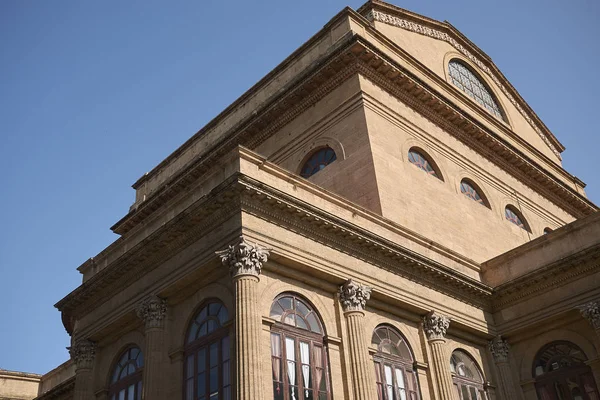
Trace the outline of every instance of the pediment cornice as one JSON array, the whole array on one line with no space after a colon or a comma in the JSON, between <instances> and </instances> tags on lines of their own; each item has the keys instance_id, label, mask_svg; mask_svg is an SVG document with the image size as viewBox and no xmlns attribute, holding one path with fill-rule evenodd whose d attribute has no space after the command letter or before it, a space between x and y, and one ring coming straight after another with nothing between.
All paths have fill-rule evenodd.
<instances>
[{"instance_id":1,"label":"pediment cornice","mask_svg":"<svg viewBox=\"0 0 600 400\"><path fill-rule=\"evenodd\" d=\"M566 149L546 126L486 54L447 21L441 22L402 9L386 3L374 0L369 2L358 10L369 20L383 23L439 40L445 41L456 49L460 53L472 62L492 80L556 156L561 159L560 153Z\"/></svg>"}]
</instances>

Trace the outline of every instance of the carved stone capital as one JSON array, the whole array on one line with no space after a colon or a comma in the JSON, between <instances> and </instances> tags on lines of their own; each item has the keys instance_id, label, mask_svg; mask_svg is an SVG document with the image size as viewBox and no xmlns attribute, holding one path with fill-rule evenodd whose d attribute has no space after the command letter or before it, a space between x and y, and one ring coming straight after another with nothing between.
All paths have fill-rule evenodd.
<instances>
[{"instance_id":1,"label":"carved stone capital","mask_svg":"<svg viewBox=\"0 0 600 400\"><path fill-rule=\"evenodd\" d=\"M136 311L137 316L145 322L146 329L153 328L163 328L167 310L166 300L160 298L156 296L150 296L144 300L137 306Z\"/></svg>"},{"instance_id":2,"label":"carved stone capital","mask_svg":"<svg viewBox=\"0 0 600 400\"><path fill-rule=\"evenodd\" d=\"M423 318L423 328L427 336L428 340L444 339L448 328L450 323L450 318L446 316L438 314L432 311Z\"/></svg>"},{"instance_id":3,"label":"carved stone capital","mask_svg":"<svg viewBox=\"0 0 600 400\"><path fill-rule=\"evenodd\" d=\"M372 290L370 287L362 285L350 279L341 286L338 291L341 304L344 311L363 311L366 305L367 300L369 300Z\"/></svg>"},{"instance_id":4,"label":"carved stone capital","mask_svg":"<svg viewBox=\"0 0 600 400\"><path fill-rule=\"evenodd\" d=\"M578 307L583 317L586 318L595 330L600 330L600 301L593 301Z\"/></svg>"},{"instance_id":5,"label":"carved stone capital","mask_svg":"<svg viewBox=\"0 0 600 400\"><path fill-rule=\"evenodd\" d=\"M71 358L75 364L77 370L82 369L92 369L95 357L96 351L96 344L89 340L85 339L81 339L74 342L71 347L67 347Z\"/></svg>"},{"instance_id":6,"label":"carved stone capital","mask_svg":"<svg viewBox=\"0 0 600 400\"><path fill-rule=\"evenodd\" d=\"M508 355L510 346L506 340L502 339L500 335L489 341L488 346L489 350L492 354L496 363L507 362L508 360Z\"/></svg>"},{"instance_id":7,"label":"carved stone capital","mask_svg":"<svg viewBox=\"0 0 600 400\"><path fill-rule=\"evenodd\" d=\"M244 237L240 235L240 240L238 244L234 245L230 245L227 249L215 252L221 259L224 266L228 267L232 278L245 275L249 275L258 277L261 272L263 264L267 261L270 250L263 248L257 244L253 244L246 241Z\"/></svg>"}]
</instances>

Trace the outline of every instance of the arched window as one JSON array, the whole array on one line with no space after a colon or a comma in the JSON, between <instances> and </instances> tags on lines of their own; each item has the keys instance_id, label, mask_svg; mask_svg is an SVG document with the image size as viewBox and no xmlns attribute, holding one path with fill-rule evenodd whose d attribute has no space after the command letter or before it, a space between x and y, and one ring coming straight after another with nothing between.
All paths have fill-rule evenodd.
<instances>
[{"instance_id":1,"label":"arched window","mask_svg":"<svg viewBox=\"0 0 600 400\"><path fill-rule=\"evenodd\" d=\"M544 235L548 234L554 230L548 227L546 227L543 232Z\"/></svg>"},{"instance_id":2,"label":"arched window","mask_svg":"<svg viewBox=\"0 0 600 400\"><path fill-rule=\"evenodd\" d=\"M408 157L409 162L415 165L422 170L435 177L441 180L441 175L438 170L433 163L423 153L416 149L413 148L409 150Z\"/></svg>"},{"instance_id":3,"label":"arched window","mask_svg":"<svg viewBox=\"0 0 600 400\"><path fill-rule=\"evenodd\" d=\"M307 178L315 174L336 160L336 155L333 149L329 147L323 147L313 152L305 162L302 167L300 174L302 177Z\"/></svg>"},{"instance_id":4,"label":"arched window","mask_svg":"<svg viewBox=\"0 0 600 400\"><path fill-rule=\"evenodd\" d=\"M122 353L117 363L113 368L109 388L109 396L110 400L142 400L142 373L144 361L142 351L137 347L130 347Z\"/></svg>"},{"instance_id":5,"label":"arched window","mask_svg":"<svg viewBox=\"0 0 600 400\"><path fill-rule=\"evenodd\" d=\"M387 326L379 326L374 330L371 343L373 347L377 347L377 352L374 356L376 380L378 395L378 400L404 400L406 399L415 400L419 399L418 395L416 375L413 368L414 360L411 352L405 340L399 332Z\"/></svg>"},{"instance_id":6,"label":"arched window","mask_svg":"<svg viewBox=\"0 0 600 400\"><path fill-rule=\"evenodd\" d=\"M563 341L556 341L546 345L536 355L532 369L532 373L535 383L538 399L542 400L551 399L572 400L595 399L599 398L597 387L590 367L586 364L587 358L581 349L571 342Z\"/></svg>"},{"instance_id":7,"label":"arched window","mask_svg":"<svg viewBox=\"0 0 600 400\"><path fill-rule=\"evenodd\" d=\"M517 209L512 206L508 205L505 209L505 218L509 221L523 229L527 231L530 231L529 227L526 222L522 215Z\"/></svg>"},{"instance_id":8,"label":"arched window","mask_svg":"<svg viewBox=\"0 0 600 400\"><path fill-rule=\"evenodd\" d=\"M481 189L478 188L474 183L464 178L461 182L460 187L461 193L462 193L469 198L489 208L489 203L486 198L482 194Z\"/></svg>"},{"instance_id":9,"label":"arched window","mask_svg":"<svg viewBox=\"0 0 600 400\"><path fill-rule=\"evenodd\" d=\"M450 367L454 385L457 392L459 400L487 400L487 396L484 389L484 380L479 368L474 360L465 352L461 350L455 350L452 354L450 362Z\"/></svg>"},{"instance_id":10,"label":"arched window","mask_svg":"<svg viewBox=\"0 0 600 400\"><path fill-rule=\"evenodd\" d=\"M292 294L285 294L276 298L271 307L270 315L276 322L271 329L272 372L274 400L330 400L330 394L327 363L327 351L323 341L324 331L320 319L312 307L302 299Z\"/></svg>"},{"instance_id":11,"label":"arched window","mask_svg":"<svg viewBox=\"0 0 600 400\"><path fill-rule=\"evenodd\" d=\"M504 115L491 92L477 75L466 65L462 62L456 59L454 59L449 62L449 76L452 83L460 89L495 116L505 121Z\"/></svg>"},{"instance_id":12,"label":"arched window","mask_svg":"<svg viewBox=\"0 0 600 400\"><path fill-rule=\"evenodd\" d=\"M184 373L185 400L232 400L232 372L230 336L229 317L228 310L221 302L213 300L204 305L191 322L186 337Z\"/></svg>"}]
</instances>

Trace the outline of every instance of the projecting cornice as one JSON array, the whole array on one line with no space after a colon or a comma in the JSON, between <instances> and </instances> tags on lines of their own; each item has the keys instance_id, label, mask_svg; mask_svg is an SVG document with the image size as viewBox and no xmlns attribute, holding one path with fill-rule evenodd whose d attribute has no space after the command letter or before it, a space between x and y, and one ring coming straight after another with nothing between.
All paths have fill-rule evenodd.
<instances>
[{"instance_id":1,"label":"projecting cornice","mask_svg":"<svg viewBox=\"0 0 600 400\"><path fill-rule=\"evenodd\" d=\"M461 141L575 217L580 218L597 210L595 205L547 171L543 167L471 116L395 62L364 38L356 34L347 36L338 42L334 50L324 59L314 63L312 67L303 72L289 87L284 88L249 117L235 126L217 143L166 182L143 202L139 204L111 228L114 232L123 235L129 232L138 224L168 201L184 191L222 157L238 145L253 149L319 101L350 77L360 74L387 91ZM561 169L566 178L574 178Z\"/></svg>"},{"instance_id":2,"label":"projecting cornice","mask_svg":"<svg viewBox=\"0 0 600 400\"><path fill-rule=\"evenodd\" d=\"M565 148L545 125L495 65L488 56L448 22L440 22L380 1L375 0L369 2L361 7L358 12L364 15L368 20L380 22L429 37L447 42L463 55L479 67L481 71L485 72L490 78L501 90L534 130L560 160L560 154Z\"/></svg>"}]
</instances>

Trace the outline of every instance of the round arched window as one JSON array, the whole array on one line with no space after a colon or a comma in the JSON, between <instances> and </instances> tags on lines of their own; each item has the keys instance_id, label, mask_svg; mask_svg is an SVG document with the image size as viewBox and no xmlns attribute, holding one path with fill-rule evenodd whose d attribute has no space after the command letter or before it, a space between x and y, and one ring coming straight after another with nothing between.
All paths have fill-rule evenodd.
<instances>
[{"instance_id":1,"label":"round arched window","mask_svg":"<svg viewBox=\"0 0 600 400\"><path fill-rule=\"evenodd\" d=\"M573 343L565 341L556 341L545 346L537 353L532 370L532 374L535 379L536 391L540 400L553 399L573 400L598 399L598 390L590 367L586 364L587 358L581 349Z\"/></svg>"},{"instance_id":2,"label":"round arched window","mask_svg":"<svg viewBox=\"0 0 600 400\"><path fill-rule=\"evenodd\" d=\"M506 120L504 115L491 92L477 75L465 64L461 60L454 59L449 62L449 75L451 82L482 106L489 112L505 122Z\"/></svg>"},{"instance_id":3,"label":"round arched window","mask_svg":"<svg viewBox=\"0 0 600 400\"><path fill-rule=\"evenodd\" d=\"M450 362L450 367L454 385L457 392L459 400L486 400L487 396L484 389L484 380L479 368L471 356L461 350L455 350L452 354Z\"/></svg>"},{"instance_id":4,"label":"round arched window","mask_svg":"<svg viewBox=\"0 0 600 400\"><path fill-rule=\"evenodd\" d=\"M432 162L424 155L419 151L415 149L411 149L408 154L408 158L409 162L413 164L422 170L435 177L441 180L441 175L434 166Z\"/></svg>"},{"instance_id":5,"label":"round arched window","mask_svg":"<svg viewBox=\"0 0 600 400\"><path fill-rule=\"evenodd\" d=\"M309 178L311 176L315 174L336 160L336 155L333 149L329 147L323 147L313 152L305 162L301 169L300 175L305 178Z\"/></svg>"},{"instance_id":6,"label":"round arched window","mask_svg":"<svg viewBox=\"0 0 600 400\"><path fill-rule=\"evenodd\" d=\"M142 351L137 347L131 347L123 352L113 370L109 388L109 396L110 400L142 400L142 374L144 361Z\"/></svg>"},{"instance_id":7,"label":"round arched window","mask_svg":"<svg viewBox=\"0 0 600 400\"><path fill-rule=\"evenodd\" d=\"M229 321L229 314L227 309L221 302L211 301L202 307L191 322L187 332L185 352L184 376L185 400L202 400L217 399L232 400L231 378L233 374L231 359L230 327L225 324Z\"/></svg>"},{"instance_id":8,"label":"round arched window","mask_svg":"<svg viewBox=\"0 0 600 400\"><path fill-rule=\"evenodd\" d=\"M414 359L410 350L405 340L401 334L393 328L386 326L380 326L375 329L373 333L371 342L372 346L377 347L377 352L374 356L376 382L379 400L390 400L403 399L418 400L418 395L416 375L413 368Z\"/></svg>"},{"instance_id":9,"label":"round arched window","mask_svg":"<svg viewBox=\"0 0 600 400\"><path fill-rule=\"evenodd\" d=\"M488 203L485 198L481 193L480 195L480 189L478 189L474 183L468 180L464 179L461 182L460 187L461 193L480 204L489 207Z\"/></svg>"},{"instance_id":10,"label":"round arched window","mask_svg":"<svg viewBox=\"0 0 600 400\"><path fill-rule=\"evenodd\" d=\"M271 307L270 316L277 322L271 327L272 372L274 400L299 400L303 399L322 400L329 400L331 396L327 370L327 352L323 342L324 332L320 318L309 304L294 294L285 294L276 298Z\"/></svg>"},{"instance_id":11,"label":"round arched window","mask_svg":"<svg viewBox=\"0 0 600 400\"><path fill-rule=\"evenodd\" d=\"M530 231L529 227L519 211L517 211L514 207L509 205L510 206L506 206L505 211L505 219L509 221L523 229L527 231Z\"/></svg>"}]
</instances>

